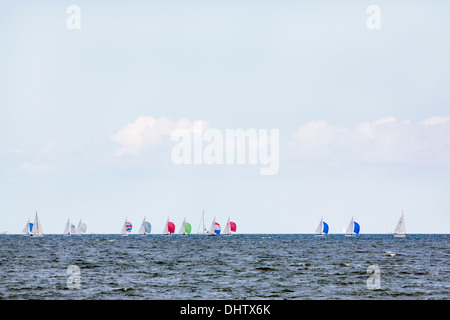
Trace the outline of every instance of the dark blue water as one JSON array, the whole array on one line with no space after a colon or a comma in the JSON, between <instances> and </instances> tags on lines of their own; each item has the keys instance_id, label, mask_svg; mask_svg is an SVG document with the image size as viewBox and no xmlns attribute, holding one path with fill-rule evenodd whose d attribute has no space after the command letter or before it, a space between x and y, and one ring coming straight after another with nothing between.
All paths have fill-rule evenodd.
<instances>
[{"instance_id":1,"label":"dark blue water","mask_svg":"<svg viewBox=\"0 0 450 320\"><path fill-rule=\"evenodd\" d=\"M146 237L111 235L89 235L65 237L61 235L46 235L42 238L32 238L19 235L0 235L0 298L5 299L290 299L448 299L450 290L450 235L409 235L403 239L395 238L391 235L361 235L352 238L341 235L329 235L323 239L309 235L287 235L253 234L212 237L196 235L182 236L150 235ZM366 273L369 266L379 269L379 287L368 287L367 280L374 273ZM66 272L70 264L79 267L79 274L71 275Z\"/></svg>"}]
</instances>

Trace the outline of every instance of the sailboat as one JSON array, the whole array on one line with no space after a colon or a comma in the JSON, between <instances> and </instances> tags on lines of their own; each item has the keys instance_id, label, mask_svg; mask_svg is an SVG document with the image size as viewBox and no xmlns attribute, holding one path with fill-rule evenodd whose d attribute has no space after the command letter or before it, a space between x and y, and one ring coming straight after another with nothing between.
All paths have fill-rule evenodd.
<instances>
[{"instance_id":1,"label":"sailboat","mask_svg":"<svg viewBox=\"0 0 450 320\"><path fill-rule=\"evenodd\" d=\"M215 221L215 216L212 222L211 226L208 232L208 235L213 236L219 235L221 230L220 224Z\"/></svg>"},{"instance_id":2,"label":"sailboat","mask_svg":"<svg viewBox=\"0 0 450 320\"><path fill-rule=\"evenodd\" d=\"M402 214L398 222L394 232L394 237L405 237L406 235L405 219L404 216L403 211L402 209Z\"/></svg>"},{"instance_id":3,"label":"sailboat","mask_svg":"<svg viewBox=\"0 0 450 320\"><path fill-rule=\"evenodd\" d=\"M138 232L140 236L145 236L151 232L151 226L150 222L147 222L145 216L142 222L142 223Z\"/></svg>"},{"instance_id":4,"label":"sailboat","mask_svg":"<svg viewBox=\"0 0 450 320\"><path fill-rule=\"evenodd\" d=\"M83 223L81 219L80 220L74 233L78 234L79 235L84 234L82 233L86 233L87 229L87 225L84 223Z\"/></svg>"},{"instance_id":5,"label":"sailboat","mask_svg":"<svg viewBox=\"0 0 450 320\"><path fill-rule=\"evenodd\" d=\"M202 218L199 225L197 234L202 235L208 235L208 232L205 226L204 219L204 209L202 213ZM201 232L200 230L200 226L202 226Z\"/></svg>"},{"instance_id":6,"label":"sailboat","mask_svg":"<svg viewBox=\"0 0 450 320\"><path fill-rule=\"evenodd\" d=\"M128 236L132 229L132 224L126 220L129 220L126 218L123 226L122 229L121 234L122 232L122 236Z\"/></svg>"},{"instance_id":7,"label":"sailboat","mask_svg":"<svg viewBox=\"0 0 450 320\"><path fill-rule=\"evenodd\" d=\"M29 235L33 237L43 237L43 230L40 222L38 218L37 211L36 212L36 213L33 225L31 231Z\"/></svg>"},{"instance_id":8,"label":"sailboat","mask_svg":"<svg viewBox=\"0 0 450 320\"><path fill-rule=\"evenodd\" d=\"M360 226L356 221L355 223L354 218L353 216L346 230L346 232L345 236L356 236L360 231Z\"/></svg>"},{"instance_id":9,"label":"sailboat","mask_svg":"<svg viewBox=\"0 0 450 320\"><path fill-rule=\"evenodd\" d=\"M319 224L315 232L316 233L315 236L325 236L327 233L328 235L329 227L327 223L323 221L323 217L322 216Z\"/></svg>"},{"instance_id":10,"label":"sailboat","mask_svg":"<svg viewBox=\"0 0 450 320\"><path fill-rule=\"evenodd\" d=\"M25 226L22 232L23 232L25 236L30 236L31 231L33 226L33 223L30 223L30 219L28 219L28 221Z\"/></svg>"},{"instance_id":11,"label":"sailboat","mask_svg":"<svg viewBox=\"0 0 450 320\"><path fill-rule=\"evenodd\" d=\"M230 221L230 217L229 216L225 226L223 233L223 235L231 235L231 232L236 232L236 226L235 222Z\"/></svg>"},{"instance_id":12,"label":"sailboat","mask_svg":"<svg viewBox=\"0 0 450 320\"><path fill-rule=\"evenodd\" d=\"M192 230L190 223L186 222L186 218L185 217L181 225L179 232L182 235L186 235L191 233L191 228Z\"/></svg>"},{"instance_id":13,"label":"sailboat","mask_svg":"<svg viewBox=\"0 0 450 320\"><path fill-rule=\"evenodd\" d=\"M71 230L70 217L67 222L63 233L65 237L66 236L70 236L71 234Z\"/></svg>"},{"instance_id":14,"label":"sailboat","mask_svg":"<svg viewBox=\"0 0 450 320\"><path fill-rule=\"evenodd\" d=\"M173 223L169 221L169 216L168 218L163 231L163 235L170 235L175 232L175 227L174 223Z\"/></svg>"}]
</instances>

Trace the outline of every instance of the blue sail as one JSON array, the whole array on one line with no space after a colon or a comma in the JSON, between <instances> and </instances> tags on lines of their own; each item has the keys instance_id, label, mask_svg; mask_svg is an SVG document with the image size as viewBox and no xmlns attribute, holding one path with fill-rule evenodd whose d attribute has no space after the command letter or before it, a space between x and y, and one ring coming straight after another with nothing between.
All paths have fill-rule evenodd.
<instances>
[{"instance_id":1,"label":"blue sail","mask_svg":"<svg viewBox=\"0 0 450 320\"><path fill-rule=\"evenodd\" d=\"M354 233L359 234L360 230L360 225L356 222L354 222Z\"/></svg>"},{"instance_id":2,"label":"blue sail","mask_svg":"<svg viewBox=\"0 0 450 320\"><path fill-rule=\"evenodd\" d=\"M329 227L327 223L325 222L323 222L323 233L327 234L329 229Z\"/></svg>"},{"instance_id":3,"label":"blue sail","mask_svg":"<svg viewBox=\"0 0 450 320\"><path fill-rule=\"evenodd\" d=\"M33 223L29 223L29 232L31 232L32 231Z\"/></svg>"}]
</instances>

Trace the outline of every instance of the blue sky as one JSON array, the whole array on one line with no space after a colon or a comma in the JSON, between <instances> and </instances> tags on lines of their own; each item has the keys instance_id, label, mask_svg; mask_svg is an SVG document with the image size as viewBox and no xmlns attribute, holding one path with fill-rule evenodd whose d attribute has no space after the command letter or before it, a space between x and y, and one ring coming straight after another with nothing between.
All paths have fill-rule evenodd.
<instances>
[{"instance_id":1,"label":"blue sky","mask_svg":"<svg viewBox=\"0 0 450 320\"><path fill-rule=\"evenodd\" d=\"M322 215L333 233L340 233L354 215L364 233L392 232L403 209L409 233L448 233L450 223L450 54L448 4L443 1L339 1L215 1L58 1L0 1L0 230L18 234L37 209L46 233L61 233L68 218L86 221L89 232L118 233L126 216L135 225L135 231L145 215L156 233L161 233L168 215L178 228L185 215L196 231L203 208L208 222L215 216L223 224L230 215L242 233L313 233ZM135 133L148 142L135 153L117 154L124 146L112 138L128 125L132 130L140 117L154 118L162 126L177 123L181 119L207 121L209 127L224 130L231 128L280 129L280 170L275 176L261 176L255 165L174 165L170 158L172 143L165 130ZM69 30L66 26L67 6L77 4L81 11L81 30ZM367 6L377 4L381 11L381 30L369 30L366 26ZM133 136L126 136L123 141L133 142Z\"/></svg>"}]
</instances>

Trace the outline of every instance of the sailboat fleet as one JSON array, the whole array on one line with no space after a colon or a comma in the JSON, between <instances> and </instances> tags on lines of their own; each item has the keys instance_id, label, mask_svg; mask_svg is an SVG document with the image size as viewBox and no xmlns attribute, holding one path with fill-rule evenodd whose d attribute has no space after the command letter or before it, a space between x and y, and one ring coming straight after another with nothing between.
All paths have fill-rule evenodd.
<instances>
[{"instance_id":1,"label":"sailboat fleet","mask_svg":"<svg viewBox=\"0 0 450 320\"><path fill-rule=\"evenodd\" d=\"M80 220L76 228L75 225L70 223L70 217L67 222L63 233L65 236L69 236L73 234L76 235L80 235L86 233L87 229L87 225Z\"/></svg>"},{"instance_id":2,"label":"sailboat fleet","mask_svg":"<svg viewBox=\"0 0 450 320\"><path fill-rule=\"evenodd\" d=\"M221 225L216 220L214 216L209 229L206 228L205 223L204 211L203 210L197 233L199 235L217 236L221 234L228 236L237 231L237 226L235 222L231 221L229 216L222 233ZM28 220L22 232L25 236L36 237L43 237L44 232L36 210L33 224ZM71 223L69 218L62 233L66 236L86 234L87 226L81 219L76 227ZM343 230L346 237L356 237L360 232L360 224L352 217L346 229ZM394 237L404 238L406 235L405 217L403 211L393 234ZM329 233L329 225L321 218L319 224L316 229L314 236L323 237ZM151 233L152 227L150 223L144 218L137 233L141 236L145 236ZM185 217L179 229L178 234L185 236L191 234L192 230L191 223L187 222ZM165 235L171 235L175 233L175 225L168 216L162 234ZM122 236L129 236L133 227L132 223L126 218L123 224L121 232Z\"/></svg>"}]
</instances>

